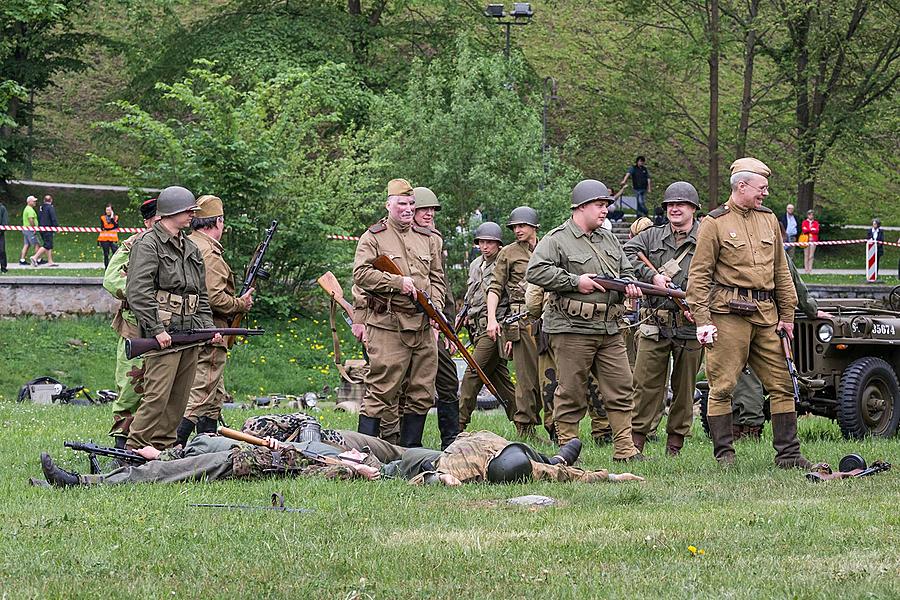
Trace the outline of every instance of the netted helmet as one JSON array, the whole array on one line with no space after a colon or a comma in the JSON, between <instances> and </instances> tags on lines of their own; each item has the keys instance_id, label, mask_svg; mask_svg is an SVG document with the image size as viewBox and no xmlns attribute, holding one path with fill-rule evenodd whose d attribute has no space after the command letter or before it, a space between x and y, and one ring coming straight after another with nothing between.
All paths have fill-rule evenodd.
<instances>
[{"instance_id":1,"label":"netted helmet","mask_svg":"<svg viewBox=\"0 0 900 600\"><path fill-rule=\"evenodd\" d=\"M164 189L159 195L157 202L157 215L162 217L174 215L179 213L198 209L193 193L184 187L176 186L171 186Z\"/></svg>"},{"instance_id":2,"label":"netted helmet","mask_svg":"<svg viewBox=\"0 0 900 600\"><path fill-rule=\"evenodd\" d=\"M502 232L501 228L497 223L488 221L483 223L476 229L474 238L476 243L480 240L490 240L500 242L502 242Z\"/></svg>"},{"instance_id":3,"label":"netted helmet","mask_svg":"<svg viewBox=\"0 0 900 600\"><path fill-rule=\"evenodd\" d=\"M603 183L599 181L591 179L581 180L573 189L571 208L574 209L580 206L593 201L600 200L606 201L607 205L611 204L614 200L607 186Z\"/></svg>"},{"instance_id":4,"label":"netted helmet","mask_svg":"<svg viewBox=\"0 0 900 600\"><path fill-rule=\"evenodd\" d=\"M686 202L691 204L698 209L700 208L700 202L698 193L695 187L690 183L682 181L678 181L671 184L665 189L662 205L678 202Z\"/></svg>"},{"instance_id":5,"label":"netted helmet","mask_svg":"<svg viewBox=\"0 0 900 600\"><path fill-rule=\"evenodd\" d=\"M539 228L539 221L537 211L530 207L526 206L521 206L514 209L510 214L507 226L511 228L515 225L524 224Z\"/></svg>"}]
</instances>

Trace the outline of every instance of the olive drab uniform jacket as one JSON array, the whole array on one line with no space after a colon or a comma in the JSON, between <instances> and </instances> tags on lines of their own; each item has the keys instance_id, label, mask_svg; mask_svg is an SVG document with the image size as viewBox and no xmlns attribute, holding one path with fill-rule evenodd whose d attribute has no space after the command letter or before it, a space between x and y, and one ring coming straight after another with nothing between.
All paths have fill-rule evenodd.
<instances>
[{"instance_id":1,"label":"olive drab uniform jacket","mask_svg":"<svg viewBox=\"0 0 900 600\"><path fill-rule=\"evenodd\" d=\"M502 247L495 261L491 280L487 288L487 293L493 292L500 299L496 316L499 322L510 313L517 313L524 310L526 281L525 276L528 264L533 252L526 242L517 242L512 244ZM518 341L521 335L528 334L519 328L528 324L527 319L522 319L514 324L503 326L504 337L508 341ZM501 305L504 309L501 315Z\"/></svg>"},{"instance_id":2,"label":"olive drab uniform jacket","mask_svg":"<svg viewBox=\"0 0 900 600\"><path fill-rule=\"evenodd\" d=\"M690 266L687 299L697 326L712 324L711 314L725 314L730 312L728 302L734 298L755 303L758 310L746 318L751 323L761 326L775 325L778 321L793 322L797 298L784 251L780 224L772 211L765 207L743 209L728 201L725 205L710 212L700 225L695 253Z\"/></svg>"},{"instance_id":3,"label":"olive drab uniform jacket","mask_svg":"<svg viewBox=\"0 0 900 600\"><path fill-rule=\"evenodd\" d=\"M676 233L669 224L648 228L626 242L623 248L626 255L630 260L639 280L651 284L654 275L660 273L668 275L674 284L684 291L689 287L688 274L696 246L699 224L695 221L691 229L683 234ZM681 339L696 339L696 327L688 321L681 310L668 298L646 295L641 300L641 307L644 312L649 311L654 312L652 322L660 324L675 337ZM640 252L657 268L652 269L637 257ZM642 313L642 319L648 315Z\"/></svg>"},{"instance_id":4,"label":"olive drab uniform jacket","mask_svg":"<svg viewBox=\"0 0 900 600\"><path fill-rule=\"evenodd\" d=\"M428 317L424 312L420 312L411 297L401 293L402 285L400 276L380 271L371 264L378 255L388 255L408 277L412 277L415 287L429 295L437 308L442 310L446 292L441 256L441 238L428 229L415 225L403 226L386 217L369 228L360 238L355 255L353 272L354 312L353 323L364 323L377 328L398 331L421 330L428 326Z\"/></svg>"},{"instance_id":5,"label":"olive drab uniform jacket","mask_svg":"<svg viewBox=\"0 0 900 600\"><path fill-rule=\"evenodd\" d=\"M141 232L133 235L122 242L118 249L113 255L104 273L103 285L106 290L121 303L112 321L111 326L120 337L127 338L141 337L136 318L126 302L125 292L128 267L131 249L135 241L147 232Z\"/></svg>"},{"instance_id":6,"label":"olive drab uniform jacket","mask_svg":"<svg viewBox=\"0 0 900 600\"><path fill-rule=\"evenodd\" d=\"M487 291L493 281L494 269L497 263L497 256L490 262L485 261L484 256L478 256L470 265L466 296L469 307L467 314L473 336L478 336L486 331L487 321ZM497 310L498 320L502 319L508 314L508 305L506 300L501 300Z\"/></svg>"},{"instance_id":7,"label":"olive drab uniform jacket","mask_svg":"<svg viewBox=\"0 0 900 600\"><path fill-rule=\"evenodd\" d=\"M543 330L547 333L615 334L619 332L619 319L624 313L623 294L612 291L583 294L578 291L578 281L581 274L594 273L602 276L630 280L635 280L635 272L614 234L599 227L589 234L585 234L571 219L549 232L538 244L528 265L527 280L551 294L543 313Z\"/></svg>"},{"instance_id":8,"label":"olive drab uniform jacket","mask_svg":"<svg viewBox=\"0 0 900 600\"><path fill-rule=\"evenodd\" d=\"M205 279L209 303L213 318L216 327L229 327L232 319L235 315L244 312L244 305L235 295L235 284L232 270L224 259L222 245L216 240L201 231L194 231L187 237L195 243L199 250L205 265Z\"/></svg>"},{"instance_id":9,"label":"olive drab uniform jacket","mask_svg":"<svg viewBox=\"0 0 900 600\"><path fill-rule=\"evenodd\" d=\"M152 337L164 331L182 331L190 329L214 327L206 289L204 264L198 247L182 233L172 237L158 221L133 244L129 259L129 267L126 285L126 301L135 315L143 337Z\"/></svg>"}]
</instances>

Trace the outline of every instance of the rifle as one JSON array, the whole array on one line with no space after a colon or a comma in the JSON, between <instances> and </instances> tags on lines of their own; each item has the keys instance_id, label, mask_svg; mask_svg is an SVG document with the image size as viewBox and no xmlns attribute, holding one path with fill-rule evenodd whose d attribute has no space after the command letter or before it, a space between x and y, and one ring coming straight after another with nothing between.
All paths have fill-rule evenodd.
<instances>
[{"instance_id":1,"label":"rifle","mask_svg":"<svg viewBox=\"0 0 900 600\"><path fill-rule=\"evenodd\" d=\"M277 228L278 220L273 220L270 226L266 231L264 239L257 247L245 272L244 280L238 297L244 296L251 288L255 288L257 279L266 280L269 278L269 272L265 270L263 260ZM239 328L246 313L240 312L233 317L230 324L230 328ZM232 348L235 342L235 335L228 335L225 339L227 348Z\"/></svg>"},{"instance_id":2,"label":"rifle","mask_svg":"<svg viewBox=\"0 0 900 600\"><path fill-rule=\"evenodd\" d=\"M515 323L524 318L528 317L528 311L523 311L521 312L515 313L508 316L501 321L501 324L506 325L510 325Z\"/></svg>"},{"instance_id":3,"label":"rifle","mask_svg":"<svg viewBox=\"0 0 900 600\"><path fill-rule=\"evenodd\" d=\"M603 286L606 290L612 290L624 293L626 286L631 284L642 290L644 294L652 296L665 297L673 301L681 311L689 312L690 310L685 301L686 296L686 292L676 287L662 287L638 281L630 281L619 279L605 277L597 275L591 278L595 281Z\"/></svg>"},{"instance_id":4,"label":"rifle","mask_svg":"<svg viewBox=\"0 0 900 600\"><path fill-rule=\"evenodd\" d=\"M466 300L461 310L456 316L453 326L453 331L458 334L464 323L469 311L471 307L470 302Z\"/></svg>"},{"instance_id":5,"label":"rifle","mask_svg":"<svg viewBox=\"0 0 900 600\"><path fill-rule=\"evenodd\" d=\"M329 294L334 302L341 306L344 312L344 319L347 324L352 329L353 323L352 319L354 310L353 306L345 299L343 290L339 282L336 277L331 271L328 271L317 279L317 282L323 290ZM330 319L334 337L335 349L335 362L339 365L338 342L333 318ZM369 360L366 346L363 342L360 342L363 348L364 358L367 364Z\"/></svg>"},{"instance_id":6,"label":"rifle","mask_svg":"<svg viewBox=\"0 0 900 600\"><path fill-rule=\"evenodd\" d=\"M272 449L272 446L268 440L251 434L221 426L217 430L218 434L234 440ZM360 463L351 459L340 459L333 457L323 455L310 450L304 450L291 446L305 457L320 464L329 465L347 466L344 460Z\"/></svg>"},{"instance_id":7,"label":"rifle","mask_svg":"<svg viewBox=\"0 0 900 600\"><path fill-rule=\"evenodd\" d=\"M637 255L640 260L653 271L658 274L661 272L655 267L645 254L639 251ZM681 298L671 297L671 300L677 305L679 309L686 313L690 311L689 307ZM670 284L671 289L681 291L678 287L673 284Z\"/></svg>"},{"instance_id":8,"label":"rifle","mask_svg":"<svg viewBox=\"0 0 900 600\"><path fill-rule=\"evenodd\" d=\"M142 456L134 452L129 450L99 446L92 443L88 443L71 441L66 441L63 446L78 451L82 451L88 453L91 474L97 474L101 472L100 464L97 458L99 456L111 457L130 464L137 465L145 464L148 460Z\"/></svg>"},{"instance_id":9,"label":"rifle","mask_svg":"<svg viewBox=\"0 0 900 600\"><path fill-rule=\"evenodd\" d=\"M211 328L207 329L194 329L172 333L172 348L181 346L196 345L211 340L217 333L226 336L237 336L261 335L266 331L262 329L223 328ZM126 356L129 360L140 356L148 352L161 349L155 337L149 338L134 338L125 340L125 350Z\"/></svg>"},{"instance_id":10,"label":"rifle","mask_svg":"<svg viewBox=\"0 0 900 600\"><path fill-rule=\"evenodd\" d=\"M790 375L793 387L793 391L795 402L800 402L799 377L793 358L791 346L786 332L783 329L776 332L781 339L781 343L789 375Z\"/></svg>"},{"instance_id":11,"label":"rifle","mask_svg":"<svg viewBox=\"0 0 900 600\"><path fill-rule=\"evenodd\" d=\"M508 408L505 400L501 398L495 387L484 372L465 347L446 318L433 304L427 293L415 288L415 302L437 325L446 338L455 345L466 362L477 374L483 383L503 407ZM389 257L385 255L378 255L372 263L376 269L403 277L405 275L396 263Z\"/></svg>"}]
</instances>

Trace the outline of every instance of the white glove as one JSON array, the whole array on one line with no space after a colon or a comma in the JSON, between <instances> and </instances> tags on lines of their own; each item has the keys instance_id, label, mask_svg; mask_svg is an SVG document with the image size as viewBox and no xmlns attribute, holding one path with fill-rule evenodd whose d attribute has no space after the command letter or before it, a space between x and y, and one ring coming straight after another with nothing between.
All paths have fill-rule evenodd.
<instances>
[{"instance_id":1,"label":"white glove","mask_svg":"<svg viewBox=\"0 0 900 600\"><path fill-rule=\"evenodd\" d=\"M696 330L697 340L703 345L715 343L717 336L717 329L715 325L698 326Z\"/></svg>"}]
</instances>

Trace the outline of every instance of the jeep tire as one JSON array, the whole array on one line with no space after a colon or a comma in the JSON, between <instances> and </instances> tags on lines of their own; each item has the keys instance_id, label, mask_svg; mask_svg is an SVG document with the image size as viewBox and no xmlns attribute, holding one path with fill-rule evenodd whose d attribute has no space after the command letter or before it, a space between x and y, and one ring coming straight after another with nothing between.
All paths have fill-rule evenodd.
<instances>
[{"instance_id":1,"label":"jeep tire","mask_svg":"<svg viewBox=\"0 0 900 600\"><path fill-rule=\"evenodd\" d=\"M848 439L860 439L868 436L889 437L896 433L900 419L900 384L891 365L882 359L874 357L864 357L852 362L843 372L839 389L837 419L844 437Z\"/></svg>"}]
</instances>

